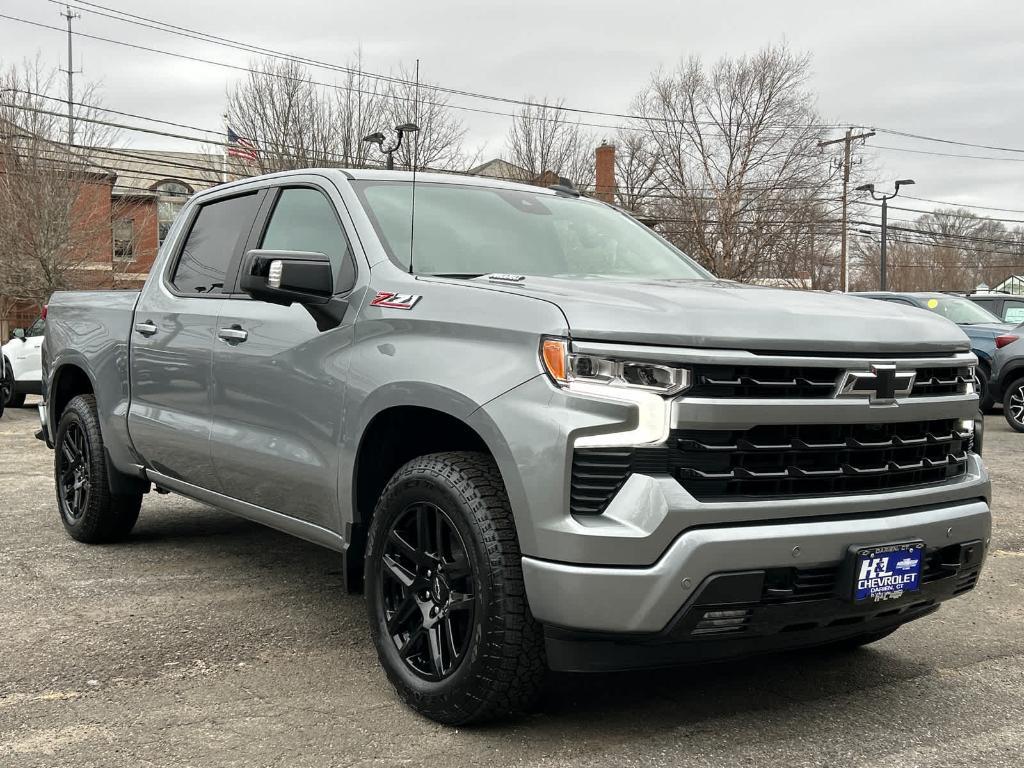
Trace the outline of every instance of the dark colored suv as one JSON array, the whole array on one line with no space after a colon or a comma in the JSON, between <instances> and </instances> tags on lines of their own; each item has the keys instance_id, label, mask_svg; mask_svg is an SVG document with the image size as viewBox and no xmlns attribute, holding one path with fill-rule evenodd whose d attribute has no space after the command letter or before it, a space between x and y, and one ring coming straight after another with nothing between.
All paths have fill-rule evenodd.
<instances>
[{"instance_id":1,"label":"dark colored suv","mask_svg":"<svg viewBox=\"0 0 1024 768\"><path fill-rule=\"evenodd\" d=\"M997 348L997 338L1006 334L1015 327L1012 323L1002 323L999 317L965 297L941 293L915 292L872 292L854 294L868 298L917 307L941 316L960 326L970 339L972 350L978 358L976 373L980 407L984 411L989 411L996 402L990 391L990 386L992 358Z\"/></svg>"}]
</instances>

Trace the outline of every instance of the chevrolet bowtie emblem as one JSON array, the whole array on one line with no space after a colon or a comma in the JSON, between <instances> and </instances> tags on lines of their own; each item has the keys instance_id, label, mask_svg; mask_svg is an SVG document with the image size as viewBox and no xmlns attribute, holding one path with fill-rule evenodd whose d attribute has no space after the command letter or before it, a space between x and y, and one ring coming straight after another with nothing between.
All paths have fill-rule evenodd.
<instances>
[{"instance_id":1,"label":"chevrolet bowtie emblem","mask_svg":"<svg viewBox=\"0 0 1024 768\"><path fill-rule=\"evenodd\" d=\"M909 396L915 380L915 371L897 371L895 364L872 364L869 371L847 371L836 397L867 397L871 404L893 404L897 398Z\"/></svg>"}]
</instances>

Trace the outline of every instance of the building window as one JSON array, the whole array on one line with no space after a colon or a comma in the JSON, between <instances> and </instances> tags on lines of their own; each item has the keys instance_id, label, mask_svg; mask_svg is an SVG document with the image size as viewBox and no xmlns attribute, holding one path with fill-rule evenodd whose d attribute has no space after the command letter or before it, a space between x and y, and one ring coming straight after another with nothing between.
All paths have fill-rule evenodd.
<instances>
[{"instance_id":1,"label":"building window","mask_svg":"<svg viewBox=\"0 0 1024 768\"><path fill-rule=\"evenodd\" d=\"M134 220L130 219L119 219L114 222L113 229L113 258L116 260L132 260L134 256L135 233L134 228Z\"/></svg>"},{"instance_id":2,"label":"building window","mask_svg":"<svg viewBox=\"0 0 1024 768\"><path fill-rule=\"evenodd\" d=\"M153 185L153 190L158 193L157 208L158 238L158 247L162 246L178 214L193 191L187 184L174 180L166 180Z\"/></svg>"}]
</instances>

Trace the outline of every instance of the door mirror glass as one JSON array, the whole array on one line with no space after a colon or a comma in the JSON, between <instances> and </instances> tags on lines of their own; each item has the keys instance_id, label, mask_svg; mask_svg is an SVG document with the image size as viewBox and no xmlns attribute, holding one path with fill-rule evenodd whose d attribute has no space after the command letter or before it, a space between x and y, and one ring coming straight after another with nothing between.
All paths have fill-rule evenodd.
<instances>
[{"instance_id":1,"label":"door mirror glass","mask_svg":"<svg viewBox=\"0 0 1024 768\"><path fill-rule=\"evenodd\" d=\"M296 303L307 305L325 304L329 302L334 292L334 275L330 260L326 254L315 252L267 250L252 250L245 254L241 270L240 289L255 299L286 306Z\"/></svg>"},{"instance_id":2,"label":"door mirror glass","mask_svg":"<svg viewBox=\"0 0 1024 768\"><path fill-rule=\"evenodd\" d=\"M24 328L15 328L11 334L12 338L20 339L24 342L26 336Z\"/></svg>"}]
</instances>

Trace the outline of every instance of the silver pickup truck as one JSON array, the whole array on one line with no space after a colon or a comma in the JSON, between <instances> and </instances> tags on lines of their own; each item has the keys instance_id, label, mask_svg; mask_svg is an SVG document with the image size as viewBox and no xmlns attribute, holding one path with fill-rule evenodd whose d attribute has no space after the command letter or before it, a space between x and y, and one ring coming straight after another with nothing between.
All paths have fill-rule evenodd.
<instances>
[{"instance_id":1,"label":"silver pickup truck","mask_svg":"<svg viewBox=\"0 0 1024 768\"><path fill-rule=\"evenodd\" d=\"M959 328L917 310L844 296L751 287L718 280L647 228L616 208L559 187L547 189L445 175L310 169L227 184L195 196L180 214L141 292L67 292L51 298L45 341L41 437L54 447L59 519L76 540L102 543L130 533L147 490L178 493L338 551L349 590L364 590L371 633L387 676L408 705L442 723L463 723L522 710L538 695L547 669L582 671L656 666L822 645L853 647L877 640L975 587L989 542L991 520L969 341Z\"/></svg>"}]
</instances>

